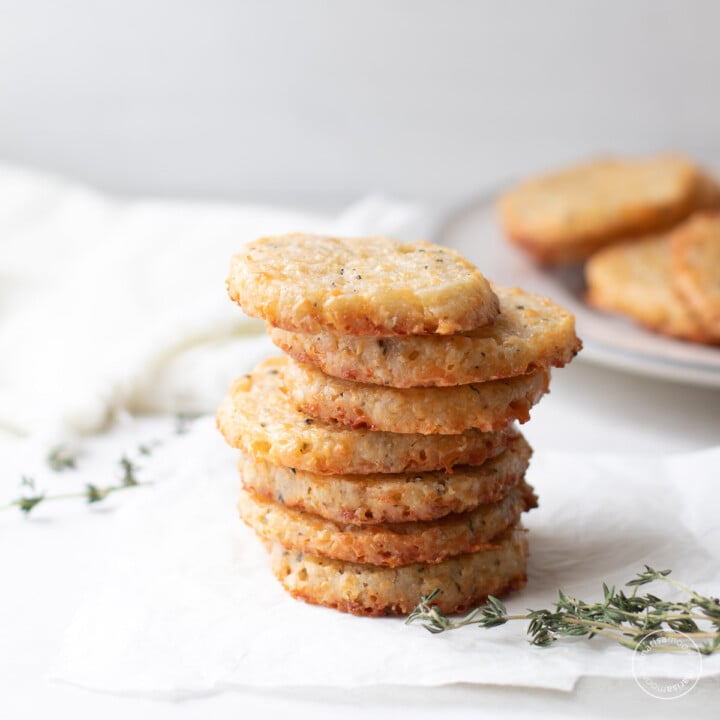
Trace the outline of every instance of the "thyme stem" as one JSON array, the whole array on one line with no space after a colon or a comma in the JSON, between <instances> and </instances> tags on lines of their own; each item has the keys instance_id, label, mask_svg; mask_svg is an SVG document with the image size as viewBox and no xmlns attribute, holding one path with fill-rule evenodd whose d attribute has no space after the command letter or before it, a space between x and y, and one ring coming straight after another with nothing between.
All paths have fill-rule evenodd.
<instances>
[{"instance_id":1,"label":"thyme stem","mask_svg":"<svg viewBox=\"0 0 720 720\"><path fill-rule=\"evenodd\" d=\"M6 504L0 507L0 511L17 508L27 516L38 505L44 502L74 499L85 499L88 504L94 504L102 501L114 493L134 487L152 485L150 481L139 481L137 475L139 468L127 455L123 455L118 462L122 472L119 483L101 486L88 482L83 490L72 492L49 494L37 491L34 479L28 476L22 476L21 485L24 489L23 494ZM48 463L53 471L76 470L76 457L69 455L65 450L55 449L48 457ZM140 445L137 452L145 456L151 454L153 448L159 445L159 440L152 443Z\"/></svg>"},{"instance_id":2,"label":"thyme stem","mask_svg":"<svg viewBox=\"0 0 720 720\"><path fill-rule=\"evenodd\" d=\"M634 588L629 595L603 583L603 601L589 604L559 591L555 609L529 610L524 614L508 614L504 603L490 595L487 602L458 620L450 620L433 601L440 595L439 589L424 598L406 620L408 624L418 621L431 632L438 633L471 625L488 628L519 620L529 621L527 632L533 645L548 646L562 637L587 637L601 636L632 649L641 648L656 652L672 652L694 650L706 655L720 651L720 599L706 597L669 577L670 570L657 571L646 565L645 570L625 584ZM659 580L684 592L690 598L684 601L664 600L650 593L638 595L638 586ZM705 641L700 646L666 645L650 644L652 637Z\"/></svg>"}]
</instances>

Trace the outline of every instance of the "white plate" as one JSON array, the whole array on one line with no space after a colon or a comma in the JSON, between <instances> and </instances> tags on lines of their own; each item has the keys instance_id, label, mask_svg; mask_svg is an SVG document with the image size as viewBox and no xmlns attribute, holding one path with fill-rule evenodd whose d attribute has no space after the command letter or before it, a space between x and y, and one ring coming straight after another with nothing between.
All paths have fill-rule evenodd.
<instances>
[{"instance_id":1,"label":"white plate","mask_svg":"<svg viewBox=\"0 0 720 720\"><path fill-rule=\"evenodd\" d=\"M571 310L576 315L577 331L584 344L582 357L600 364L655 377L699 385L720 387L720 349L671 339L645 330L624 318L598 312L587 306L582 300L584 285L581 271L574 269L546 270L535 265L525 253L508 242L498 224L493 200L485 199L458 211L444 222L437 234L439 242L459 250L489 278L500 285L515 286L547 296Z\"/></svg>"}]
</instances>

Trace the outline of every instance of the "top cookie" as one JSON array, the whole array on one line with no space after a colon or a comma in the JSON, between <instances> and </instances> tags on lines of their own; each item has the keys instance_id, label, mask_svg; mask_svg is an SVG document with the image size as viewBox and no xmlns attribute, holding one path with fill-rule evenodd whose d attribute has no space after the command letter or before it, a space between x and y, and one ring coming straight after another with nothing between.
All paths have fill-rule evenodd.
<instances>
[{"instance_id":1,"label":"top cookie","mask_svg":"<svg viewBox=\"0 0 720 720\"><path fill-rule=\"evenodd\" d=\"M343 334L385 336L434 333L447 334L465 331L491 324L497 315L498 301L488 282L476 268L455 251L423 241L405 243L385 238L338 238L305 234L263 238L248 244L233 258L227 283L229 295L247 314L265 319L271 325L295 332L314 333L327 329Z\"/></svg>"},{"instance_id":2,"label":"top cookie","mask_svg":"<svg viewBox=\"0 0 720 720\"><path fill-rule=\"evenodd\" d=\"M720 339L720 213L707 213L697 215L674 231L670 236L671 252L671 275L674 288L690 306L698 317L708 333Z\"/></svg>"},{"instance_id":3,"label":"top cookie","mask_svg":"<svg viewBox=\"0 0 720 720\"><path fill-rule=\"evenodd\" d=\"M590 162L557 172L522 184L505 194L500 201L500 213L504 227L510 238L530 251L540 261L550 263L565 263L583 260L596 250L616 240L668 229L694 210L699 201L701 177L696 167L684 158L672 154L644 160L626 160L606 159Z\"/></svg>"}]
</instances>

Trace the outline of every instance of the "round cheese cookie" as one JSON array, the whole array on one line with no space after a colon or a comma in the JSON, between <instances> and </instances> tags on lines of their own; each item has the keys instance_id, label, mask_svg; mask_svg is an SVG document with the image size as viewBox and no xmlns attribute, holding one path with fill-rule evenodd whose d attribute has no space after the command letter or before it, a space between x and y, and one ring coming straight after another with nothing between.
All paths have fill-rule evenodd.
<instances>
[{"instance_id":1,"label":"round cheese cookie","mask_svg":"<svg viewBox=\"0 0 720 720\"><path fill-rule=\"evenodd\" d=\"M670 228L694 211L700 192L701 174L692 163L678 155L664 155L659 157L632 160L600 159L572 167L523 183L502 196L499 203L500 216L507 235L514 241L528 250L542 263L569 263L583 260L596 250L610 243L632 236L643 235Z\"/></svg>"},{"instance_id":2,"label":"round cheese cookie","mask_svg":"<svg viewBox=\"0 0 720 720\"><path fill-rule=\"evenodd\" d=\"M264 238L248 244L232 260L227 286L230 297L249 315L262 318L272 325L292 331L314 333L326 328L344 334L367 335L446 334L469 330L492 323L497 315L498 302L488 282L476 268L455 251L423 241L405 242L379 237L340 238L303 234Z\"/></svg>"},{"instance_id":3,"label":"round cheese cookie","mask_svg":"<svg viewBox=\"0 0 720 720\"><path fill-rule=\"evenodd\" d=\"M671 253L669 236L661 235L637 241L619 244L602 250L590 258L585 268L587 287L587 301L596 308L626 315L652 330L683 339L707 343L720 340L717 336L713 337L703 326L692 310L674 290L671 278Z\"/></svg>"},{"instance_id":4,"label":"round cheese cookie","mask_svg":"<svg viewBox=\"0 0 720 720\"><path fill-rule=\"evenodd\" d=\"M309 415L351 427L400 433L443 434L457 434L471 428L486 432L502 428L516 420L522 423L529 419L531 407L549 390L549 370L540 369L526 375L480 383L438 388L395 388L339 379L326 375L314 365L290 362L286 369L286 391L299 409Z\"/></svg>"},{"instance_id":5,"label":"round cheese cookie","mask_svg":"<svg viewBox=\"0 0 720 720\"><path fill-rule=\"evenodd\" d=\"M340 523L294 509L261 497L245 490L241 491L238 506L241 519L264 540L279 543L286 549L344 561L394 567L415 562L436 563L455 555L491 548L493 538L518 522L522 512L537 506L537 500L530 486L521 481L506 497L495 503L481 505L471 511L459 515L453 514L432 522L409 522L392 524L358 525Z\"/></svg>"},{"instance_id":6,"label":"round cheese cookie","mask_svg":"<svg viewBox=\"0 0 720 720\"><path fill-rule=\"evenodd\" d=\"M323 372L334 377L401 388L425 386L447 386L477 383L526 374L538 368L561 367L572 360L582 346L575 333L575 319L571 313L546 298L519 290L494 286L500 302L500 311L494 325L471 332L445 336L432 335L378 338L341 335L328 331L312 334L293 333L269 326L269 334L275 344L298 361L317 365Z\"/></svg>"},{"instance_id":7,"label":"round cheese cookie","mask_svg":"<svg viewBox=\"0 0 720 720\"><path fill-rule=\"evenodd\" d=\"M473 429L457 435L401 434L350 429L311 418L297 410L283 390L283 371L289 361L285 356L261 362L252 374L242 376L234 381L228 395L220 406L217 418L218 426L229 445L241 449L255 457L273 463L321 474L343 474L396 473L410 471L449 470L456 465L479 465L503 451L509 439L518 432L511 426L499 432L483 433Z\"/></svg>"},{"instance_id":8,"label":"round cheese cookie","mask_svg":"<svg viewBox=\"0 0 720 720\"><path fill-rule=\"evenodd\" d=\"M341 523L364 524L393 523L436 520L451 513L464 513L481 505L500 501L523 479L529 463L531 448L521 434L509 440L506 451L477 467L465 466L454 468L452 474L442 471L404 474L322 475L269 463L241 452L238 466L243 485L257 495L276 501L290 507Z\"/></svg>"},{"instance_id":9,"label":"round cheese cookie","mask_svg":"<svg viewBox=\"0 0 720 720\"><path fill-rule=\"evenodd\" d=\"M720 213L706 213L696 215L673 231L671 235L671 276L674 288L693 310L709 335L720 340Z\"/></svg>"},{"instance_id":10,"label":"round cheese cookie","mask_svg":"<svg viewBox=\"0 0 720 720\"><path fill-rule=\"evenodd\" d=\"M440 610L447 614L464 612L485 600L488 595L499 596L525 586L528 548L525 530L519 525L495 539L493 549L453 557L436 564L417 563L393 568L328 559L287 550L277 543L271 547L271 561L273 572L286 590L295 598L354 614L367 616L406 615L415 608L423 596L427 596L437 589L442 590L435 602Z\"/></svg>"}]
</instances>

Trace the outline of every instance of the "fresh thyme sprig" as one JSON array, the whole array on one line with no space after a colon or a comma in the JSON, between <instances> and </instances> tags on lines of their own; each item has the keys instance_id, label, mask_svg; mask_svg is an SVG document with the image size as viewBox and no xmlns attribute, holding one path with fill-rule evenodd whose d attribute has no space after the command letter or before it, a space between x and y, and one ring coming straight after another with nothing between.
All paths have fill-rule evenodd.
<instances>
[{"instance_id":1,"label":"fresh thyme sprig","mask_svg":"<svg viewBox=\"0 0 720 720\"><path fill-rule=\"evenodd\" d=\"M4 505L0 505L0 511L17 508L26 515L31 513L37 505L49 501L72 499L85 499L88 504L95 504L104 500L112 494L129 488L153 484L138 479L138 467L127 455L123 455L118 462L123 472L119 483L106 485L86 484L84 490L59 494L47 494L38 490L34 478L23 475L20 483L22 490L21 496ZM78 454L70 449L67 445L61 444L51 449L46 458L48 466L55 472L77 469ZM179 413L175 419L174 434L183 435L189 432L193 422L201 415L192 413ZM141 456L149 456L165 441L161 439L154 439L137 445L137 454Z\"/></svg>"},{"instance_id":2,"label":"fresh thyme sprig","mask_svg":"<svg viewBox=\"0 0 720 720\"><path fill-rule=\"evenodd\" d=\"M4 506L0 506L0 510L7 510L15 507L28 516L38 504L50 501L73 499L85 499L88 504L95 504L104 500L110 495L117 492L138 486L151 485L152 483L138 480L139 467L124 454L118 462L123 472L119 483L101 486L88 482L83 490L74 492L48 495L37 490L35 480L28 476L22 476L21 485L23 492L19 497ZM148 446L141 446L138 451L142 454L149 454L147 450L143 453L143 449Z\"/></svg>"},{"instance_id":3,"label":"fresh thyme sprig","mask_svg":"<svg viewBox=\"0 0 720 720\"><path fill-rule=\"evenodd\" d=\"M487 602L459 620L451 620L432 603L442 593L439 589L424 597L407 619L407 625L417 621L434 634L470 625L490 628L502 625L511 620L527 620L531 644L546 647L563 637L605 637L633 650L664 651L696 650L705 655L720 651L720 600L702 595L669 577L671 570L658 570L646 565L645 570L625 584L633 589L629 594L603 584L603 601L590 604L559 591L555 609L528 610L526 614L508 614L506 607L499 599L489 595ZM650 593L638 594L638 587L656 581L662 581L684 592L689 597L684 601L664 600ZM691 638L696 645L668 644L652 644L656 637L675 638Z\"/></svg>"}]
</instances>

